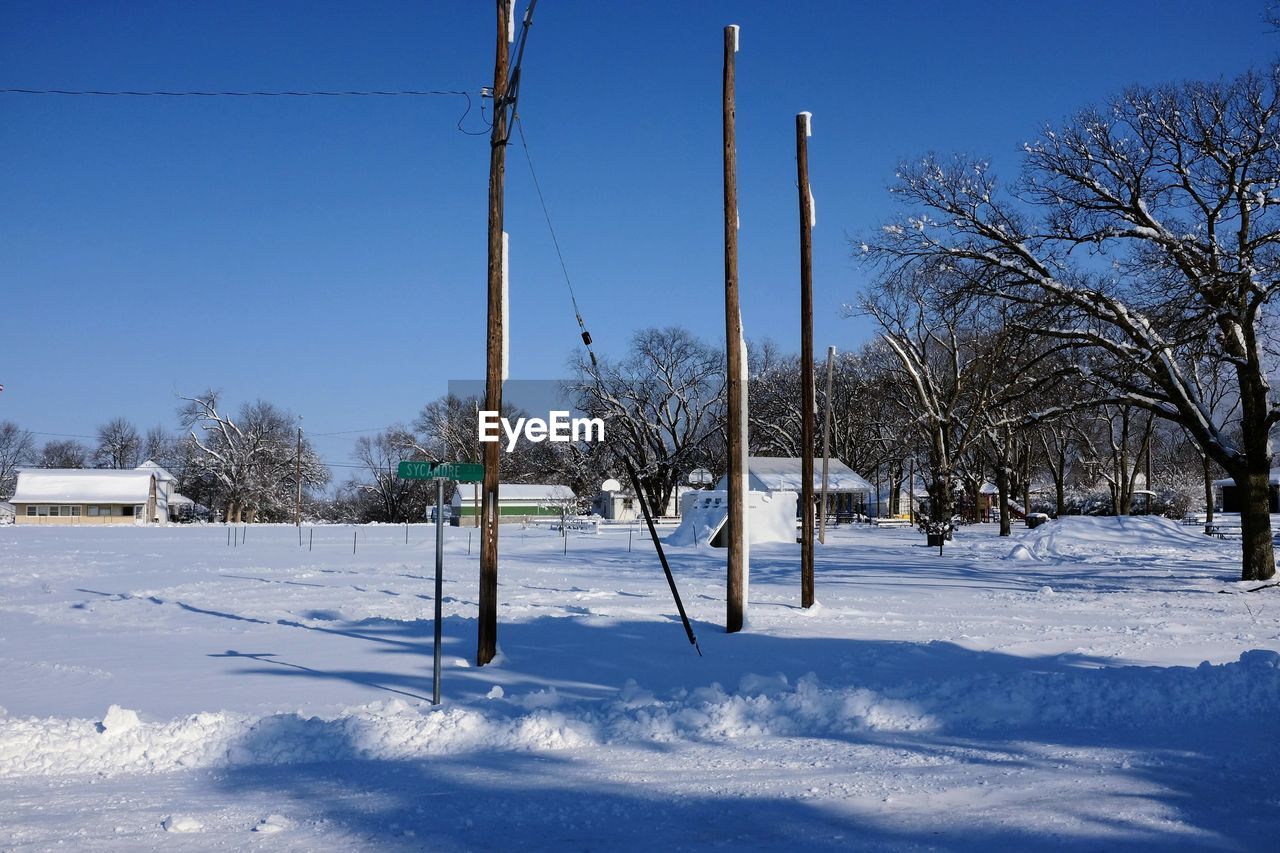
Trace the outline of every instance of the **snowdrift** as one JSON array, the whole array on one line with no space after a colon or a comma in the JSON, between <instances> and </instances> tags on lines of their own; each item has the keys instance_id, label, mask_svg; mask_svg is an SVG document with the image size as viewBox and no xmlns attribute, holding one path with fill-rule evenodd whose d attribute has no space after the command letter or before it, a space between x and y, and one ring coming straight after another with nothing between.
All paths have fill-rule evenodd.
<instances>
[{"instance_id":1,"label":"snowdrift","mask_svg":"<svg viewBox=\"0 0 1280 853\"><path fill-rule=\"evenodd\" d=\"M1155 516L1110 516L1106 517L1064 516L1034 529L1021 538L1020 543L1028 554L1017 548L1009 556L1016 559L1063 560L1078 562L1101 562L1114 563L1138 560L1145 562L1160 557L1184 558L1189 554L1220 555L1222 542L1204 536L1199 527L1185 525L1167 518Z\"/></svg>"},{"instance_id":2,"label":"snowdrift","mask_svg":"<svg viewBox=\"0 0 1280 853\"><path fill-rule=\"evenodd\" d=\"M0 719L0 777L168 771L185 768L286 764L355 759L403 759L487 750L516 751L575 749L611 743L702 741L764 736L830 736L866 731L930 731L956 736L995 730L1059 735L1069 729L1183 730L1193 723L1265 718L1280 704L1280 652L1258 649L1243 652L1237 662L1193 667L1127 667L986 674L919 682L881 691L858 686L830 687L809 674L790 685L785 676L744 676L734 694L717 684L660 698L630 682L612 700L564 702L552 691L439 708L396 700L350 708L331 718L285 714L202 713L162 722L144 722L134 712L113 706L101 721L53 718Z\"/></svg>"}]
</instances>

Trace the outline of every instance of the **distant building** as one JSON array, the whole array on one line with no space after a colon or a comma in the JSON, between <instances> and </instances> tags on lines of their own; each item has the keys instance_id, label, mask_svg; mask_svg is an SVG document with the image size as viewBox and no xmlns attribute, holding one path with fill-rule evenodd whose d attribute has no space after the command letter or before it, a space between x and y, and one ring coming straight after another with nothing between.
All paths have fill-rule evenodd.
<instances>
[{"instance_id":1,"label":"distant building","mask_svg":"<svg viewBox=\"0 0 1280 853\"><path fill-rule=\"evenodd\" d=\"M158 487L157 477L149 470L57 469L24 469L19 471L14 495L10 500L15 509L15 522L20 524L140 524L154 522L168 517L167 497Z\"/></svg>"},{"instance_id":2,"label":"distant building","mask_svg":"<svg viewBox=\"0 0 1280 853\"><path fill-rule=\"evenodd\" d=\"M148 471L156 476L158 491L162 499L158 504L167 509L167 518L161 518L158 513L155 520L182 521L189 521L194 518L196 505L192 500L176 492L177 478L163 467L151 459L149 459L137 467L137 471Z\"/></svg>"},{"instance_id":3,"label":"distant building","mask_svg":"<svg viewBox=\"0 0 1280 853\"><path fill-rule=\"evenodd\" d=\"M175 491L176 477L154 461L148 460L135 469L23 469L19 471L15 494L10 500L18 524L135 524L190 520L194 517L195 503Z\"/></svg>"},{"instance_id":4,"label":"distant building","mask_svg":"<svg viewBox=\"0 0 1280 853\"><path fill-rule=\"evenodd\" d=\"M536 517L561 517L563 507L568 506L569 515L576 514L576 494L566 486L550 484L499 484L499 523L523 522ZM480 483L459 483L451 502L451 523L455 526L477 526L479 507Z\"/></svg>"},{"instance_id":5,"label":"distant building","mask_svg":"<svg viewBox=\"0 0 1280 853\"><path fill-rule=\"evenodd\" d=\"M6 501L0 501L0 524L10 524L14 522L16 512L14 506L10 503Z\"/></svg>"},{"instance_id":6,"label":"distant building","mask_svg":"<svg viewBox=\"0 0 1280 853\"><path fill-rule=\"evenodd\" d=\"M592 511L606 520L621 521L631 521L643 518L639 501L630 488L623 487L619 481L611 478L605 481L592 504ZM676 486L666 504L658 515L664 517L671 517L679 514L680 500L684 494L694 490L687 486Z\"/></svg>"},{"instance_id":7,"label":"distant building","mask_svg":"<svg viewBox=\"0 0 1280 853\"><path fill-rule=\"evenodd\" d=\"M782 491L800 493L803 482L801 457L773 457L749 456L748 461L748 490L768 493ZM827 488L829 513L838 516L864 510L868 499L875 491L871 484L838 459L830 458L828 465ZM813 489L816 501L821 500L822 480L822 458L814 458ZM715 488L720 491L728 491L728 478L725 474Z\"/></svg>"},{"instance_id":8,"label":"distant building","mask_svg":"<svg viewBox=\"0 0 1280 853\"><path fill-rule=\"evenodd\" d=\"M1243 495L1232 477L1213 482L1217 492L1219 510L1228 513L1238 513L1242 511L1242 505ZM1280 468L1274 468L1270 470L1269 485L1269 512L1274 513L1280 513Z\"/></svg>"}]
</instances>

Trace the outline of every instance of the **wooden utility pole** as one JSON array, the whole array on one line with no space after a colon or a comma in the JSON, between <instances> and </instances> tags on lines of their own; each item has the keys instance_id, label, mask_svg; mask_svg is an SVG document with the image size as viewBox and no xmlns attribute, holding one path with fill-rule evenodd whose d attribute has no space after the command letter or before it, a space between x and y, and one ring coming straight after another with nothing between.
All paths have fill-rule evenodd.
<instances>
[{"instance_id":1,"label":"wooden utility pole","mask_svg":"<svg viewBox=\"0 0 1280 853\"><path fill-rule=\"evenodd\" d=\"M915 498L914 484L915 476L915 461L914 456L910 458L909 483L909 518L910 524L914 527L916 523Z\"/></svg>"},{"instance_id":2,"label":"wooden utility pole","mask_svg":"<svg viewBox=\"0 0 1280 853\"><path fill-rule=\"evenodd\" d=\"M488 231L486 381L485 407L488 412L502 411L502 376L504 337L502 309L505 152L509 134L507 103L509 64L509 15L508 0L496 0L497 14L496 53L493 90L494 120L491 136L491 152L488 199ZM477 665L482 666L490 662L496 654L499 511L498 500L500 445L497 441L484 443L483 460L484 471L481 489L481 531Z\"/></svg>"},{"instance_id":3,"label":"wooden utility pole","mask_svg":"<svg viewBox=\"0 0 1280 853\"><path fill-rule=\"evenodd\" d=\"M728 380L728 465L728 510L726 526L728 551L726 631L732 634L743 628L745 604L744 574L745 512L744 478L745 470L742 414L745 389L742 382L742 347L743 335L738 290L737 235L739 223L736 184L735 111L735 55L738 48L739 26L731 25L724 28L723 108L724 208L726 348Z\"/></svg>"},{"instance_id":4,"label":"wooden utility pole","mask_svg":"<svg viewBox=\"0 0 1280 853\"><path fill-rule=\"evenodd\" d=\"M825 545L825 531L828 506L828 485L832 412L833 375L834 359L837 348L830 346L827 353L826 399L824 412L823 453L822 484L819 519L819 542Z\"/></svg>"},{"instance_id":5,"label":"wooden utility pole","mask_svg":"<svg viewBox=\"0 0 1280 853\"><path fill-rule=\"evenodd\" d=\"M299 425L297 432L296 467L295 473L296 485L295 512L295 525L300 528L301 520L301 504L302 488L301 465L302 443L302 429Z\"/></svg>"},{"instance_id":6,"label":"wooden utility pole","mask_svg":"<svg viewBox=\"0 0 1280 853\"><path fill-rule=\"evenodd\" d=\"M814 214L808 171L807 139L811 133L811 113L803 112L796 115L796 150L799 202L800 228L801 378L802 389L801 422L802 529L801 548L801 587L802 607L809 609L814 603L814 419L816 406L814 380L812 280L812 230Z\"/></svg>"}]
</instances>

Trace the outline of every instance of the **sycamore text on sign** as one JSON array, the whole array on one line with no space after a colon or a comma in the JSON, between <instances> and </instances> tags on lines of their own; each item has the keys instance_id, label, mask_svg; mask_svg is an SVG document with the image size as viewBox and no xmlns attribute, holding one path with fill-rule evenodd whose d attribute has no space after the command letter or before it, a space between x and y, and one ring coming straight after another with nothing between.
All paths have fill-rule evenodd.
<instances>
[{"instance_id":1,"label":"sycamore text on sign","mask_svg":"<svg viewBox=\"0 0 1280 853\"><path fill-rule=\"evenodd\" d=\"M604 421L599 418L571 418L568 411L550 411L548 419L519 417L513 424L497 412L489 410L480 410L478 425L478 438L480 442L489 443L500 441L504 433L506 437L506 451L511 452L520 438L535 443L546 441L557 442L604 441Z\"/></svg>"},{"instance_id":2,"label":"sycamore text on sign","mask_svg":"<svg viewBox=\"0 0 1280 853\"><path fill-rule=\"evenodd\" d=\"M446 479L461 482L477 482L483 479L483 466L479 463L439 463L424 461L401 461L398 466L397 475L399 479Z\"/></svg>"}]
</instances>

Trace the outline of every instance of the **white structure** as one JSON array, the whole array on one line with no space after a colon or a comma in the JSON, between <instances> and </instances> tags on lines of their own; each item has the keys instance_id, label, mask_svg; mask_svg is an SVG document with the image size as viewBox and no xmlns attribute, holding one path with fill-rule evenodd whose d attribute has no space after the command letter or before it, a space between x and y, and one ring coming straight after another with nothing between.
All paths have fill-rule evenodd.
<instances>
[{"instance_id":1,"label":"white structure","mask_svg":"<svg viewBox=\"0 0 1280 853\"><path fill-rule=\"evenodd\" d=\"M725 547L724 536L728 510L728 494L727 490L699 491L695 490L686 493L682 502L682 518L679 527L663 541L675 545L710 545L714 547ZM798 496L795 492L781 490L765 491L753 490L747 492L747 540L748 544L797 541L796 517Z\"/></svg>"},{"instance_id":2,"label":"white structure","mask_svg":"<svg viewBox=\"0 0 1280 853\"><path fill-rule=\"evenodd\" d=\"M155 521L178 521L194 517L195 502L176 492L177 478L153 460L149 459L137 467L137 471L148 471L156 477L158 493L166 513L162 517L158 506Z\"/></svg>"},{"instance_id":3,"label":"white structure","mask_svg":"<svg viewBox=\"0 0 1280 853\"><path fill-rule=\"evenodd\" d=\"M621 521L632 521L642 518L639 502L631 489L623 487L618 480L610 478L602 484L601 490L592 503L592 511L606 520ZM687 486L676 486L665 507L656 514L661 517L672 517L678 515L684 494L695 490Z\"/></svg>"},{"instance_id":4,"label":"white structure","mask_svg":"<svg viewBox=\"0 0 1280 853\"><path fill-rule=\"evenodd\" d=\"M763 457L753 456L748 458L748 488L753 491L771 492L780 490L800 492L802 484L802 459L798 457ZM829 462L827 482L829 495L870 495L874 490L871 484L838 459L831 458ZM814 475L813 486L815 494L820 494L822 486L822 458L814 458ZM717 489L727 488L727 474L717 485Z\"/></svg>"},{"instance_id":5,"label":"white structure","mask_svg":"<svg viewBox=\"0 0 1280 853\"><path fill-rule=\"evenodd\" d=\"M765 457L753 456L748 458L747 486L749 491L773 492L788 491L799 494L802 484L802 459L798 457ZM871 484L838 459L830 458L827 479L828 513L833 516L854 512L856 507L863 507L872 497L875 490ZM822 483L822 458L814 458L814 501L821 501ZM727 489L727 475L716 485L718 490Z\"/></svg>"},{"instance_id":6,"label":"white structure","mask_svg":"<svg viewBox=\"0 0 1280 853\"><path fill-rule=\"evenodd\" d=\"M559 517L563 514L573 515L577 513L577 499L573 490L563 485L547 484L499 484L499 523L524 522L533 517ZM455 491L451 503L451 523L456 526L476 526L479 516L480 483L459 483Z\"/></svg>"},{"instance_id":7,"label":"white structure","mask_svg":"<svg viewBox=\"0 0 1280 853\"><path fill-rule=\"evenodd\" d=\"M16 511L14 505L6 501L0 501L0 524L10 524L14 522Z\"/></svg>"},{"instance_id":8,"label":"white structure","mask_svg":"<svg viewBox=\"0 0 1280 853\"><path fill-rule=\"evenodd\" d=\"M147 470L55 469L23 469L18 472L17 486L10 502L15 506L17 524L137 524L157 521L168 517L167 497L158 487L156 475Z\"/></svg>"}]
</instances>

